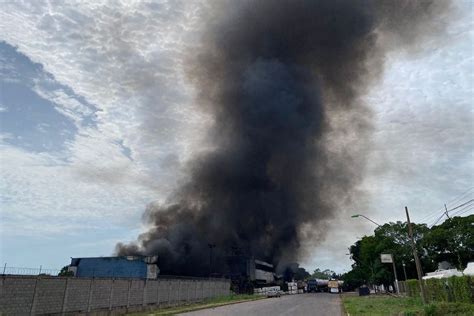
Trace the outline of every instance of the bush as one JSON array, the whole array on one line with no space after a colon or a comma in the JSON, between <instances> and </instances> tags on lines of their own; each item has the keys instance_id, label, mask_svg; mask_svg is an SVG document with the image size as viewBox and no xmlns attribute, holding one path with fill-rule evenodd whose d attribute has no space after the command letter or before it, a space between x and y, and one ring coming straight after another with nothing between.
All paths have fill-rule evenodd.
<instances>
[{"instance_id":1,"label":"bush","mask_svg":"<svg viewBox=\"0 0 474 316\"><path fill-rule=\"evenodd\" d=\"M430 302L449 302L470 303L474 303L474 280L468 276L456 277L458 276L452 276L454 277L439 279L429 279L424 281L427 295L427 300ZM420 292L417 280L406 280L406 292L409 297L420 297Z\"/></svg>"},{"instance_id":2,"label":"bush","mask_svg":"<svg viewBox=\"0 0 474 316\"><path fill-rule=\"evenodd\" d=\"M446 279L429 279L425 281L425 285L427 294L427 298L430 302L434 301L447 302L449 301L449 290Z\"/></svg>"},{"instance_id":3,"label":"bush","mask_svg":"<svg viewBox=\"0 0 474 316\"><path fill-rule=\"evenodd\" d=\"M453 276L454 277L439 279L429 279L424 281L427 295L427 300L430 302L449 302L470 303L474 303L474 281L472 277L466 276L459 277ZM405 282L406 288L406 292L408 296L417 298L420 297L420 292L418 282L418 280L408 280Z\"/></svg>"},{"instance_id":4,"label":"bush","mask_svg":"<svg viewBox=\"0 0 474 316\"><path fill-rule=\"evenodd\" d=\"M418 280L414 279L410 279L405 282L406 287L407 295L411 297L420 297L420 291L418 283Z\"/></svg>"},{"instance_id":5,"label":"bush","mask_svg":"<svg viewBox=\"0 0 474 316\"><path fill-rule=\"evenodd\" d=\"M453 276L448 279L448 284L452 292L452 300L455 302L469 303L474 302L472 297L470 277L468 276L459 277Z\"/></svg>"}]
</instances>

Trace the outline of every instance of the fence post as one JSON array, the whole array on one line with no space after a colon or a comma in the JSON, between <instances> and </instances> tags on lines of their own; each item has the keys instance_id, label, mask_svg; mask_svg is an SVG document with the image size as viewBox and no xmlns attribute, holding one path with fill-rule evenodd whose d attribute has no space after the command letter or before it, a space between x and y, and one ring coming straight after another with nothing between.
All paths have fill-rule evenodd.
<instances>
[{"instance_id":1,"label":"fence post","mask_svg":"<svg viewBox=\"0 0 474 316\"><path fill-rule=\"evenodd\" d=\"M88 314L91 310L91 306L93 294L94 278L95 280L94 276L91 280L89 288L89 294L87 308L87 309Z\"/></svg>"},{"instance_id":2,"label":"fence post","mask_svg":"<svg viewBox=\"0 0 474 316\"><path fill-rule=\"evenodd\" d=\"M142 303L142 307L146 306L146 295L147 285L148 279L145 279L143 288Z\"/></svg>"},{"instance_id":3,"label":"fence post","mask_svg":"<svg viewBox=\"0 0 474 316\"><path fill-rule=\"evenodd\" d=\"M157 301L156 305L159 306L160 306L160 291L161 281L157 280L156 279L157 285Z\"/></svg>"},{"instance_id":4,"label":"fence post","mask_svg":"<svg viewBox=\"0 0 474 316\"><path fill-rule=\"evenodd\" d=\"M189 282L187 281L185 281L185 285L184 289L185 287L186 299L185 298L186 302L189 302L190 300L190 289L191 289L189 285ZM186 286L187 285L189 286Z\"/></svg>"},{"instance_id":5,"label":"fence post","mask_svg":"<svg viewBox=\"0 0 474 316\"><path fill-rule=\"evenodd\" d=\"M69 277L66 278L66 283L64 292L62 306L61 311L61 315L65 315L66 307L67 303L67 299L69 283Z\"/></svg>"},{"instance_id":6,"label":"fence post","mask_svg":"<svg viewBox=\"0 0 474 316\"><path fill-rule=\"evenodd\" d=\"M134 280L130 279L129 282L128 290L127 295L127 312L130 306L130 299L131 293L132 281Z\"/></svg>"},{"instance_id":7,"label":"fence post","mask_svg":"<svg viewBox=\"0 0 474 316\"><path fill-rule=\"evenodd\" d=\"M112 300L113 302L113 292L115 283L115 279L113 278L112 277L112 282L110 291L109 296L109 311L112 310L113 305Z\"/></svg>"},{"instance_id":8,"label":"fence post","mask_svg":"<svg viewBox=\"0 0 474 316\"><path fill-rule=\"evenodd\" d=\"M178 303L178 305L181 301L181 280L178 279L178 301L177 299Z\"/></svg>"},{"instance_id":9,"label":"fence post","mask_svg":"<svg viewBox=\"0 0 474 316\"><path fill-rule=\"evenodd\" d=\"M194 297L194 301L197 301L197 292L199 281L194 280L195 284Z\"/></svg>"},{"instance_id":10,"label":"fence post","mask_svg":"<svg viewBox=\"0 0 474 316\"><path fill-rule=\"evenodd\" d=\"M171 284L172 284L170 279L169 283L168 292L168 306L170 306L170 302L171 296L170 297L171 290L171 286L172 288Z\"/></svg>"},{"instance_id":11,"label":"fence post","mask_svg":"<svg viewBox=\"0 0 474 316\"><path fill-rule=\"evenodd\" d=\"M38 285L42 277L38 276L35 281L33 296L31 305L30 310L30 315L35 315L35 311L37 300L38 293L37 295L38 289Z\"/></svg>"}]
</instances>

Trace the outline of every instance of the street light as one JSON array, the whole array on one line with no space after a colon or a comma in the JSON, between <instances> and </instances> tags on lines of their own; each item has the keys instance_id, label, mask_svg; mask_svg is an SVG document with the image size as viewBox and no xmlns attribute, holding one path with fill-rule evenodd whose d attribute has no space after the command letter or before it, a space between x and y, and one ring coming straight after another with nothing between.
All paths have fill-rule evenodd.
<instances>
[{"instance_id":1,"label":"street light","mask_svg":"<svg viewBox=\"0 0 474 316\"><path fill-rule=\"evenodd\" d=\"M361 214L357 214L353 215L350 217L355 218L362 217L368 220L376 225L380 227L381 225L377 223L369 218Z\"/></svg>"}]
</instances>

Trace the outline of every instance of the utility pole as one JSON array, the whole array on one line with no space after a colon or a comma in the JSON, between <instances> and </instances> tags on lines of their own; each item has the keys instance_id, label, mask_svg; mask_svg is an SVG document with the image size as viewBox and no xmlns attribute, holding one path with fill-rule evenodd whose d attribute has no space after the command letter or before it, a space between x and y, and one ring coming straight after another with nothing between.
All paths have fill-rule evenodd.
<instances>
[{"instance_id":1,"label":"utility pole","mask_svg":"<svg viewBox=\"0 0 474 316\"><path fill-rule=\"evenodd\" d=\"M398 280L397 272L396 269L394 256L392 254L392 262L394 274L395 282L394 281L395 289L396 293L399 294L400 294Z\"/></svg>"},{"instance_id":2,"label":"utility pole","mask_svg":"<svg viewBox=\"0 0 474 316\"><path fill-rule=\"evenodd\" d=\"M405 261L402 261L403 270L405 279L406 282L407 278L406 269L405 267L407 265L403 262Z\"/></svg>"},{"instance_id":3,"label":"utility pole","mask_svg":"<svg viewBox=\"0 0 474 316\"><path fill-rule=\"evenodd\" d=\"M448 219L450 219L449 215L448 214L448 210L446 204L444 204L445 208L445 213Z\"/></svg>"},{"instance_id":4,"label":"utility pole","mask_svg":"<svg viewBox=\"0 0 474 316\"><path fill-rule=\"evenodd\" d=\"M426 304L426 296L425 289L422 277L423 275L422 271L421 266L417 252L415 241L413 236L413 232L411 224L408 209L405 205L406 216L407 216L408 231L411 242L413 254L415 261L416 268L418 277L418 281L421 293L422 300L423 304Z\"/></svg>"}]
</instances>

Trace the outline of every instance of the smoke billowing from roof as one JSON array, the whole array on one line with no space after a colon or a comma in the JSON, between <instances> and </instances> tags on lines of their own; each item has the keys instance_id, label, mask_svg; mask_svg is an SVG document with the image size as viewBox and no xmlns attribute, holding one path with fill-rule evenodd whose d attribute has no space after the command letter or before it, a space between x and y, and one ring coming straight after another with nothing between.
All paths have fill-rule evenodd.
<instances>
[{"instance_id":1,"label":"smoke billowing from roof","mask_svg":"<svg viewBox=\"0 0 474 316\"><path fill-rule=\"evenodd\" d=\"M151 228L130 245L117 244L117 253L124 254L160 255L160 269L165 273L200 275L208 273L209 244L216 244L214 270L218 271L224 255L233 249L282 266L301 257L302 240L324 237L326 222L337 216L339 208L350 202L363 176L366 155L370 149L371 113L360 99L371 82L380 75L385 51L418 43L431 28L432 19L445 9L442 1L283 1L254 1L219 3L213 7L203 26L205 30L200 49L190 51L186 71L198 92L197 103L215 119L208 135L213 148L200 155L191 163L189 181L177 190L165 205L149 205L144 216Z\"/></svg>"}]
</instances>

